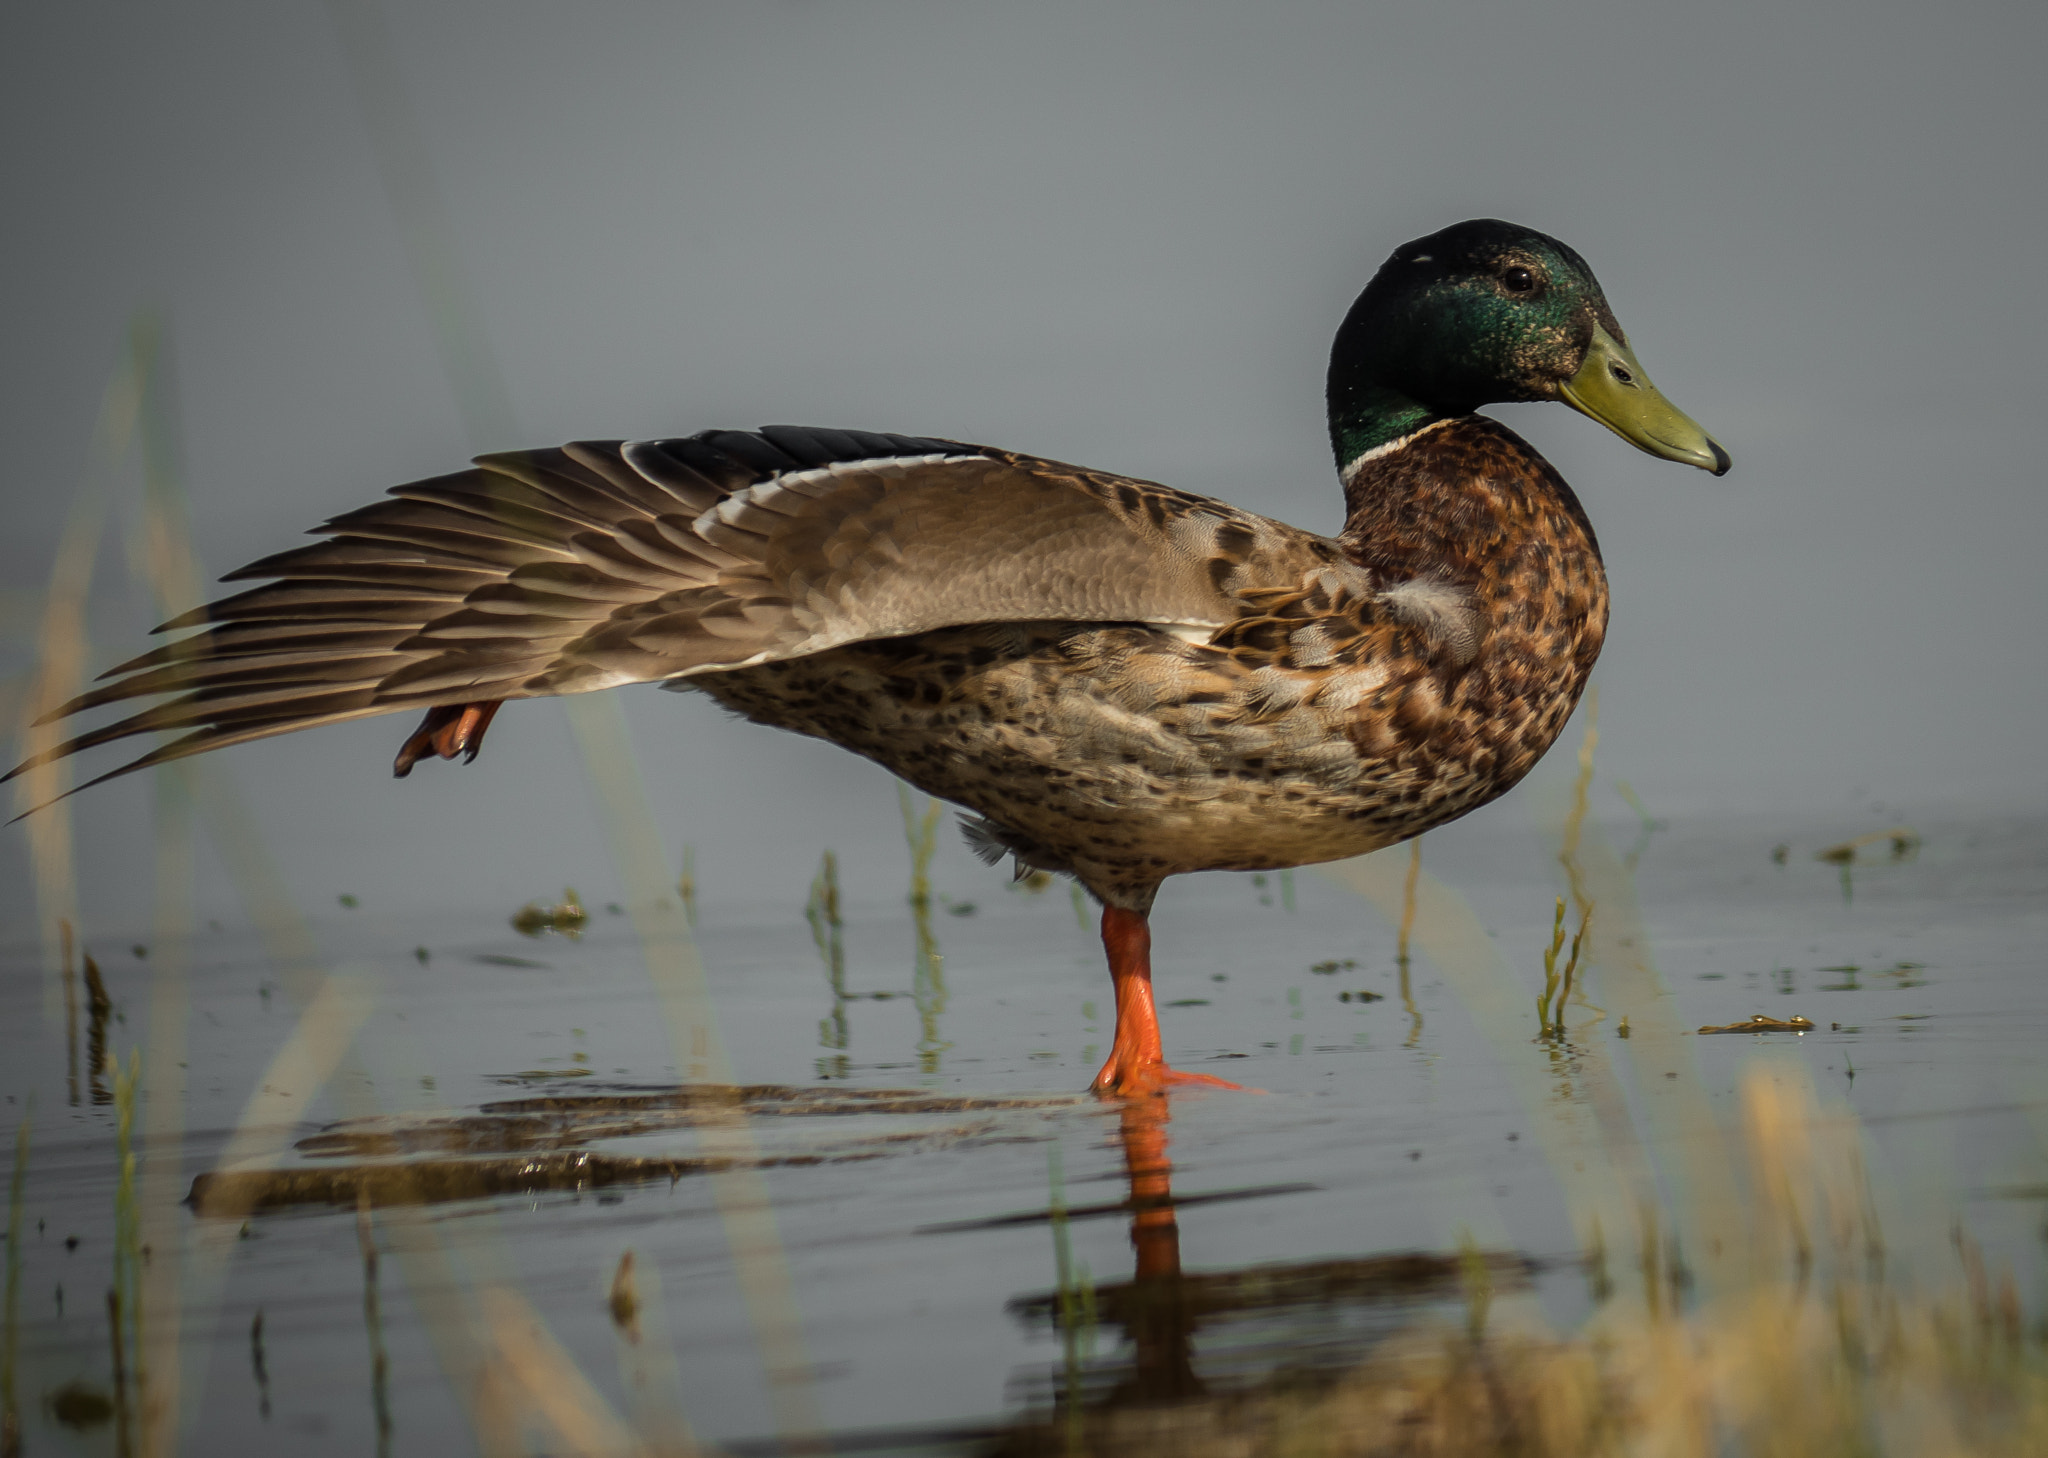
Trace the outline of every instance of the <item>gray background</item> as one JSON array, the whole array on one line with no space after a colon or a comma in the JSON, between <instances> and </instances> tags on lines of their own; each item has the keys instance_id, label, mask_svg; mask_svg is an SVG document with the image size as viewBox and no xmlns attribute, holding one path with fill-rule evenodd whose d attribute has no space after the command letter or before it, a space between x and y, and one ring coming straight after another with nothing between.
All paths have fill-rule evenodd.
<instances>
[{"instance_id":1,"label":"gray background","mask_svg":"<svg viewBox=\"0 0 2048 1458\"><path fill-rule=\"evenodd\" d=\"M8 452L0 562L16 673L103 392L138 307L168 319L195 536L213 573L295 543L306 526L485 448L787 421L954 435L1155 478L1325 531L1339 524L1320 402L1327 340L1354 294L1396 244L1469 215L1500 215L1558 234L1588 256L1658 383L1732 450L1737 470L1721 481L1640 455L1565 409L1504 408L1583 494L1610 560L1615 621L1602 669L1602 766L1667 816L1761 809L1872 828L1935 806L2039 804L2048 504L2035 445L2043 312L2039 5L956 4L892 0L664 5L404 4L384 20L464 290L509 392L509 439L473 440L412 269L332 12L315 3L11 6L3 25L0 395ZM227 752L287 882L305 903L507 905L574 880L599 897L613 883L560 709L523 703L502 716L478 765L387 777L406 719L369 720ZM643 689L626 696L656 812L673 847L694 843L706 895L799 900L820 846L895 834L888 776L836 750L729 721L705 701ZM150 789L137 777L76 800L89 925L145 914ZM99 665L133 651L152 616L118 539L100 559ZM0 841L9 924L27 936L24 841Z\"/></svg>"}]
</instances>

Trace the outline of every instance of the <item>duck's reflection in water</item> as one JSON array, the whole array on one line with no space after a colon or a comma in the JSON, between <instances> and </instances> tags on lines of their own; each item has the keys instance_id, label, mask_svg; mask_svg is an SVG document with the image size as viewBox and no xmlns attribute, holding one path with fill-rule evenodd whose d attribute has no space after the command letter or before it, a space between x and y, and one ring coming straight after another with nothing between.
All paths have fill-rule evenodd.
<instances>
[{"instance_id":1,"label":"duck's reflection in water","mask_svg":"<svg viewBox=\"0 0 2048 1458\"><path fill-rule=\"evenodd\" d=\"M1127 1213L1135 1266L1129 1282L1015 1299L1010 1309L1028 1324L1051 1324L1068 1340L1064 1371L1029 1374L1018 1384L1026 1415L968 1447L983 1454L1123 1453L1139 1435L1191 1437L1228 1409L1239 1422L1255 1410L1284 1409L1352 1369L1376 1343L1413 1321L1421 1304L1461 1302L1471 1267L1455 1253L1406 1252L1187 1273L1181 1265L1179 1213L1209 1203L1303 1193L1316 1187L1296 1184L1174 1195L1169 1154L1170 1096L1124 1100L1117 1122L1129 1192L1127 1201L1052 1212L1054 1220ZM1484 1257L1491 1290L1523 1284L1534 1264L1509 1255ZM1093 1335L1104 1353L1076 1370L1076 1335Z\"/></svg>"},{"instance_id":2,"label":"duck's reflection in water","mask_svg":"<svg viewBox=\"0 0 2048 1458\"><path fill-rule=\"evenodd\" d=\"M1204 1390L1191 1362L1194 1322L1184 1305L1177 1216L1171 1188L1172 1165L1167 1157L1170 1102L1164 1095L1126 1100L1121 1111L1120 1130L1130 1191L1131 1238L1136 1260L1123 1323L1135 1355L1131 1375L1114 1390L1110 1397L1145 1400L1181 1397Z\"/></svg>"}]
</instances>

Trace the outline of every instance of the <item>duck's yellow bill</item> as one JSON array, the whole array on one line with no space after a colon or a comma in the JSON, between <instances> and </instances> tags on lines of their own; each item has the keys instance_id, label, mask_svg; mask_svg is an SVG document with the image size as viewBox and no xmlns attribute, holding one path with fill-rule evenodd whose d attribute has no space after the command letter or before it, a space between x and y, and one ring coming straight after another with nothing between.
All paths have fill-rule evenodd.
<instances>
[{"instance_id":1,"label":"duck's yellow bill","mask_svg":"<svg viewBox=\"0 0 2048 1458\"><path fill-rule=\"evenodd\" d=\"M1723 475L1732 467L1729 455L1695 422L1678 410L1657 390L1628 347L1597 326L1582 368L1559 391L1564 401L1647 453Z\"/></svg>"}]
</instances>

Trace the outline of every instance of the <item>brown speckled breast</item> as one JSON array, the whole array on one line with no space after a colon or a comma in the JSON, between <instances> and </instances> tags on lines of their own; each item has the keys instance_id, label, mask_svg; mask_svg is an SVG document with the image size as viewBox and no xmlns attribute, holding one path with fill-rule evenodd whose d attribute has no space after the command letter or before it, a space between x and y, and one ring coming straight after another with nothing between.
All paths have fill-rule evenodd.
<instances>
[{"instance_id":1,"label":"brown speckled breast","mask_svg":"<svg viewBox=\"0 0 2048 1458\"><path fill-rule=\"evenodd\" d=\"M1608 592L1594 536L1572 491L1528 445L1498 423L1475 415L1433 426L1347 481L1348 521L1339 542L1352 567L1321 565L1332 553L1306 554L1298 576L1238 589L1239 617L1199 642L1156 626L1033 622L974 625L856 644L790 660L698 676L689 683L751 719L834 741L882 764L927 792L979 811L996 841L1031 865L1071 871L1105 901L1144 911L1165 875L1202 869L1268 869L1339 858L1397 842L1466 813L1514 786L1564 727L1604 640Z\"/></svg>"}]
</instances>

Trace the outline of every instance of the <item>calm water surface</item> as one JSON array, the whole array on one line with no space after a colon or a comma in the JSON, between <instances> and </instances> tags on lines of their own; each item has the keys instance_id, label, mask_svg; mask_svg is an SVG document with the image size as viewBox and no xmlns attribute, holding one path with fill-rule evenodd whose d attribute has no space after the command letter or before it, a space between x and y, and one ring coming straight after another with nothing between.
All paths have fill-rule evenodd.
<instances>
[{"instance_id":1,"label":"calm water surface","mask_svg":"<svg viewBox=\"0 0 2048 1458\"><path fill-rule=\"evenodd\" d=\"M1040 1451L1060 1417L1336 1374L1421 1315L1464 1311L1480 1251L1494 1304L1569 1329L1600 1295L1583 1259L1600 1165L1636 1194L1601 1226L1622 1269L1641 1240L1626 1210L1660 1202L1670 1232L1712 1240L1692 1140L1735 1130L1734 1088L1754 1058L1793 1063L1828 1107L1859 1118L1896 1271L1942 1279L1958 1222L2039 1311L2048 857L2048 819L1923 819L1910 855L1873 842L1845 871L1813 853L1878 825L1756 822L1589 826L1595 928L1608 936L1560 1040L1539 1040L1534 1005L1562 872L1554 838L1514 825L1459 826L1426 842L1423 911L1404 997L1394 926L1370 901L1323 876L1194 878L1169 889L1154 920L1167 1045L1176 1062L1264 1092L1191 1092L1123 1107L1079 1096L1110 1038L1108 984L1063 883L1033 895L942 850L925 949L903 905L849 906L839 998L797 895L701 907L695 942L735 1092L678 1092L717 1058L665 1016L628 917L597 906L581 938L519 936L501 910L404 921L339 906L317 920L327 1000L301 1020L315 981L283 979L249 927L203 927L183 949L86 929L111 1005L101 1020L78 984L75 1040L37 953L14 946L0 988L0 1064L7 1122L31 1125L19 1250L16 1389L24 1454L116 1452L149 1403L190 1452L586 1452L618 1431L757 1452L823 1432L843 1451ZM183 1107L151 1064L133 1134L141 1162L145 1390L115 1389L107 1299L117 1256L116 1104L87 1047L150 1048L152 1012L182 1025ZM1691 1029L1763 1015L1812 1019L1813 1033L1698 1037ZM903 858L893 834L841 855ZM163 993L183 963L185 1009ZM1377 873L1398 886L1405 850Z\"/></svg>"}]
</instances>

